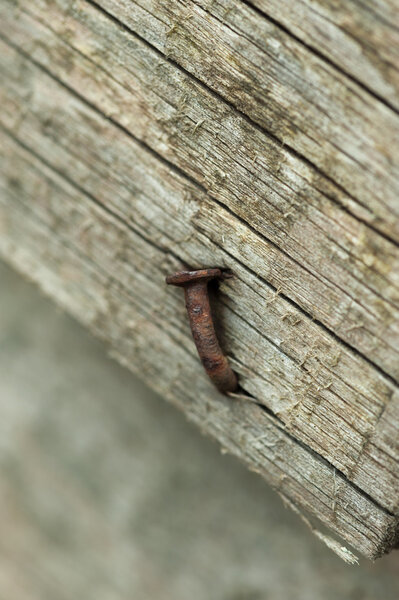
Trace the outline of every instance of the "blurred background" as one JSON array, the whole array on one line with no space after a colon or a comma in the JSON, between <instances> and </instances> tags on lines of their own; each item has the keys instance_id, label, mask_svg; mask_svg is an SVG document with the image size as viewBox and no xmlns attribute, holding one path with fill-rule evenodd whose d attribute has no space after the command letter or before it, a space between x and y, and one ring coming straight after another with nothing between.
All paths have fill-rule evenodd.
<instances>
[{"instance_id":1,"label":"blurred background","mask_svg":"<svg viewBox=\"0 0 399 600\"><path fill-rule=\"evenodd\" d=\"M294 513L285 508L280 498L257 476L249 472L232 457L221 455L217 444L203 437L179 412L149 390L140 381L109 358L104 347L12 270L0 262L0 600L203 600L311 600L316 599L399 600L399 550L373 563L361 559L359 566L348 566L318 541Z\"/></svg>"}]
</instances>

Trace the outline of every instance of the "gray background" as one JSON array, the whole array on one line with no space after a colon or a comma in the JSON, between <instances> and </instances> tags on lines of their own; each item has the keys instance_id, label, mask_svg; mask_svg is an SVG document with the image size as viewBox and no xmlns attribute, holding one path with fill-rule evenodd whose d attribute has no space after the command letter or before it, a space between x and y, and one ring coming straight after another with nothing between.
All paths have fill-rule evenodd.
<instances>
[{"instance_id":1,"label":"gray background","mask_svg":"<svg viewBox=\"0 0 399 600\"><path fill-rule=\"evenodd\" d=\"M0 600L162 600L260 600L399 599L399 551L372 563L362 559L359 566L348 566L323 546L265 483L230 457L221 455L216 444L202 436L182 415L105 355L107 350L70 318L60 312L31 285L0 263Z\"/></svg>"}]
</instances>

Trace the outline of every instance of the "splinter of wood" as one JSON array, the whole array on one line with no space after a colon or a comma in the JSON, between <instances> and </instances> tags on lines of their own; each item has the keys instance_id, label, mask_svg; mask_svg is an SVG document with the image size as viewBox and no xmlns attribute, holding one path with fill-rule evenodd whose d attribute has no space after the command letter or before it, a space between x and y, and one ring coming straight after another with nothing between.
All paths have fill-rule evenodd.
<instances>
[{"instance_id":1,"label":"splinter of wood","mask_svg":"<svg viewBox=\"0 0 399 600\"><path fill-rule=\"evenodd\" d=\"M237 388L238 384L236 375L229 365L226 357L221 350L215 331L210 305L208 291L208 284L210 280L217 278L225 278L230 276L216 268L191 271L180 271L166 278L166 283L184 288L186 306L192 333L201 361L208 375L216 387L223 393L234 392Z\"/></svg>"}]
</instances>

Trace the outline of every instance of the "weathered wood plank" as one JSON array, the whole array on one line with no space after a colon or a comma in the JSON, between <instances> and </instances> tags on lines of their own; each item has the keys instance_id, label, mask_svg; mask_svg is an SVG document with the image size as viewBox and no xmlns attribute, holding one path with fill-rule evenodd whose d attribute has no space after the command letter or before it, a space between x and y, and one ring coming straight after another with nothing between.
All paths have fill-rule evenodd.
<instances>
[{"instance_id":1,"label":"weathered wood plank","mask_svg":"<svg viewBox=\"0 0 399 600\"><path fill-rule=\"evenodd\" d=\"M18 4L3 0L0 4L0 72L4 83L0 89L3 162L0 166L1 252L21 270L30 274L55 298L116 349L117 355L166 396L171 397L223 443L227 435L236 452L258 470L257 437L242 440L242 431L267 422L300 449L301 462L295 465L306 481L306 492L292 486L282 492L308 511L315 481L308 481L309 464L320 470L316 484L330 485L321 473L336 474L340 484L327 491L322 487L312 512L366 555L375 556L391 547L396 536L399 490L399 446L395 431L399 418L399 346L399 247L366 223L375 223L374 215L361 221L350 196L327 176L262 130L227 102L98 9L93 3L57 0L9 11ZM189 333L179 290L165 289L164 276L184 264L195 266L218 264L232 269L236 277L221 287L223 338L243 388L259 406L240 405L241 430L226 433L235 417L225 419L217 410L237 411L235 402L217 404L216 417L206 417L208 390ZM285 463L293 449L284 442L282 468L279 447L274 458L283 481L293 473ZM196 3L194 12L212 24L223 3L215 3L200 11ZM343 516L337 519L336 506L345 502L354 503ZM267 448L275 442L273 436L259 430ZM147 33L157 35L156 23L150 14ZM218 34L226 43L231 41L225 24ZM241 39L240 52L247 52L247 38ZM196 384L184 389L184 375ZM266 477L276 486L277 476L270 472ZM228 80L226 68L216 54L219 65Z\"/></svg>"},{"instance_id":2,"label":"weathered wood plank","mask_svg":"<svg viewBox=\"0 0 399 600\"><path fill-rule=\"evenodd\" d=\"M325 523L368 556L377 556L395 541L396 520L353 486L322 459L299 444L283 429L277 419L250 402L225 400L213 390L206 378L198 377L198 359L185 347L190 345L187 332L179 332L180 325L172 324L162 308L165 302L171 303L176 313L181 309L180 298L170 296L150 278L149 269L159 281L163 277L168 257L164 253L160 272L156 273L158 263L153 256L162 252L136 234L118 219L109 214L38 159L10 140L4 139L7 155L12 157L19 185L5 185L2 177L0 250L17 268L40 283L43 289L111 345L118 359L152 383L153 387L183 409L193 421L218 438L225 447L258 471L282 493ZM40 211L40 204L33 201L32 192L38 194L47 210ZM57 216L59 220L58 236L52 235ZM108 269L104 268L106 255L109 263ZM184 383L195 379L195 386Z\"/></svg>"},{"instance_id":3,"label":"weathered wood plank","mask_svg":"<svg viewBox=\"0 0 399 600\"><path fill-rule=\"evenodd\" d=\"M207 198L201 189L187 181L182 189L167 193L165 171L156 160L149 164L138 144L66 92L62 87L25 60L4 46L2 56L10 55L10 64L23 74L24 94L2 98L5 125L13 116L20 123L18 136L37 153L107 208L113 211L151 240L189 264L198 264L203 259L208 265L214 261L233 269L239 279L233 286L227 286L230 307L241 320L229 328L228 344L238 364L242 385L283 421L288 429L347 475L355 472L360 456L396 387L376 373L375 369L310 320L254 273L262 273L261 260L268 251L253 232ZM399 485L397 468L392 464L388 474L382 470L381 476L371 480L365 471L353 480L368 493L375 487L378 500L390 510L396 511ZM55 121L50 118L48 98L58 106ZM14 170L17 181L19 168L13 167L14 158L5 168L5 176ZM44 218L52 213L51 206L44 205ZM243 266L242 243L244 238L247 249ZM26 90L26 82L33 82L33 88ZM23 96L30 98L28 107L23 102ZM66 214L55 221L69 220ZM145 198L136 201L137 194Z\"/></svg>"},{"instance_id":4,"label":"weathered wood plank","mask_svg":"<svg viewBox=\"0 0 399 600\"><path fill-rule=\"evenodd\" d=\"M265 16L274 20L334 65L334 67L348 74L398 110L399 106L399 9L396 0L378 0L378 2L360 2L356 0L299 0L289 3L278 0L248 0L248 3L260 9Z\"/></svg>"},{"instance_id":5,"label":"weathered wood plank","mask_svg":"<svg viewBox=\"0 0 399 600\"><path fill-rule=\"evenodd\" d=\"M55 75L135 136L172 163L196 179L214 199L226 206L257 231L265 242L277 247L273 255L274 274L269 261L266 279L303 309L379 366L393 378L399 379L399 312L399 248L342 210L333 198L341 193L332 183L255 128L227 104L222 102L186 75L90 6L68 15L60 0L51 5L51 28L23 12L15 21L6 10L2 20L5 34Z\"/></svg>"},{"instance_id":6,"label":"weathered wood plank","mask_svg":"<svg viewBox=\"0 0 399 600\"><path fill-rule=\"evenodd\" d=\"M228 337L228 343L238 362L235 367L240 371L243 385L253 392L285 421L288 428L301 438L304 434L300 430L307 421L307 417L313 413L305 438L313 447L316 427L316 449L326 455L326 449L322 447L328 442L327 456L345 472L353 469L373 424L372 411L379 411L373 415L375 424L384 405L384 393L390 394L389 385L383 393L380 406L366 396L368 386L372 384L377 394L384 389L375 385L374 374L367 363L362 365L359 359L344 351L344 357L339 343L320 332L318 326L306 319L283 300L275 296L270 288L262 292L274 318L271 327L275 344L281 339L285 341L283 349L299 360L312 338L313 345L323 344L323 359L327 361L327 367L317 374L310 361L308 366L310 377L299 368L296 374L282 352L279 356L261 336L256 336L252 330L248 339L247 320L238 328L232 313L233 323L227 323L229 331L234 334ZM164 244L168 239L177 242L186 238L195 238L199 235L188 226L190 213L195 209L197 226L200 231L212 222L212 204L208 201L202 214L198 215L198 193L201 206L206 200L189 184L185 183L180 191L180 205L175 191L168 206L163 199L169 197L165 190L167 170L163 167L156 182L149 187L148 177L157 171L153 161L145 173L145 163L137 161L142 153L133 141L127 142L123 135L67 94L47 77L36 73L34 80L37 86L35 96L38 103L35 117L40 125L40 115L44 118L42 133L46 138L35 137L34 122L27 121L30 138L26 140L34 147L47 149L46 156L62 166L68 177L74 177L76 182L87 187L109 206L119 211L127 222L132 214L131 195L134 187L137 195L139 179L144 179L141 202L135 202L134 225L140 225L150 238ZM18 202L23 203L20 186L23 172L27 190L37 190L38 200L33 205L30 198L23 205L23 212L32 209L48 222L49 230L58 231L58 227L63 224L65 240L84 239L80 251L85 252L93 234L90 224L96 227L100 240L92 250L104 270L108 262L109 273L115 273L115 255L136 265L138 252L146 259L140 257L142 268L151 269L153 264L163 264L163 259L154 257L147 251L139 252L139 239L119 241L116 247L109 239L104 246L104 233L93 218L89 219L69 212L63 213L64 207L57 194L46 195L40 188L40 180L29 180L26 164L21 165L5 142L5 156L2 164L11 187L18 185ZM265 313L255 300L260 291L259 280L256 284L251 277L248 282L256 291L251 299L251 287L241 283L233 296L233 307L241 312L248 320L256 307L259 316L255 325L264 327ZM216 262L232 266L231 260L219 252L216 246L207 248L197 242L192 249L188 243L183 256L189 262L194 261L196 256L218 257ZM149 292L132 285L138 299L152 297L156 303L151 308L155 312L171 298L159 283L168 270L164 270L161 277L157 276L158 290L162 288L162 301L156 292L157 286L152 286ZM65 113L59 123L62 128L49 128L48 111L41 103L50 97ZM350 431L341 416L345 406L345 395L347 402L352 403L351 414L357 426L364 422L363 434L356 443L356 430ZM161 207L153 206L148 214L148 199L144 193L155 193L162 188ZM164 327L166 314L178 328L183 317L181 309L177 314L169 309L158 324ZM118 197L119 178L123 178L128 192L123 205ZM86 163L88 152L96 151L96 170ZM225 236L236 227L228 226L229 218L226 214L223 220ZM338 371L344 373L344 380L330 371L335 362L340 365ZM351 386L360 386L357 411L353 405L356 394ZM180 222L173 219L173 206L177 214L184 211L184 218ZM220 226L222 212L215 213L215 229ZM234 270L245 278L245 269L234 263ZM24 73L24 80L32 80L26 67L17 71ZM302 320L305 330L301 336L297 323L298 318ZM120 160L116 183L114 170L115 160ZM359 372L359 380L352 381L354 368ZM185 348L190 347L190 337L186 331ZM111 260L106 261L108 248L112 248ZM339 394L334 393L329 384L333 381ZM122 263L116 272L121 273L127 268ZM78 148L82 149L81 156L71 153ZM65 135L65 125L71 133L69 140ZM293 397L288 396L297 385L298 389ZM131 159L133 155L138 164L133 168ZM352 443L357 444L357 452L353 455ZM317 392L317 388L329 385L327 389ZM397 502L397 494L393 489L393 501ZM334 414L333 431L329 422ZM347 434L342 445L342 434L345 430ZM191 192L195 198L188 200L187 195ZM385 493L390 491L383 484L382 489ZM243 230L243 237L251 233ZM175 301L179 304L179 297L175 294ZM256 343L256 351L249 346ZM263 376L256 376L258 368ZM127 152L128 145L132 147L132 152ZM230 238L229 243L235 245L234 239ZM265 361L270 365L265 372ZM98 141L99 131L103 142ZM70 147L62 148L67 141ZM152 231L150 218L155 225ZM302 397L301 407L297 400ZM14 56L13 65L18 65ZM255 239L252 248L257 246ZM97 297L103 297L104 291ZM328 403L327 412L324 403Z\"/></svg>"}]
</instances>

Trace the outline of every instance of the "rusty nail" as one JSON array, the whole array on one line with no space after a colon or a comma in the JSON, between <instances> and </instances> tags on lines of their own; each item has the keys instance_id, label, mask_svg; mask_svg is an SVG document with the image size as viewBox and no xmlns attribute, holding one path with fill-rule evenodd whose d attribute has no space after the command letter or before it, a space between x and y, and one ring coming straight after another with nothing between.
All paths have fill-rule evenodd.
<instances>
[{"instance_id":1,"label":"rusty nail","mask_svg":"<svg viewBox=\"0 0 399 600\"><path fill-rule=\"evenodd\" d=\"M166 284L184 287L185 301L192 333L201 361L208 375L216 387L223 393L234 392L237 388L238 384L236 375L229 365L226 357L221 350L216 334L211 313L208 291L208 282L213 279L226 278L232 276L223 272L218 268L190 271L180 271L166 278Z\"/></svg>"}]
</instances>

